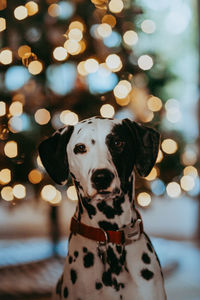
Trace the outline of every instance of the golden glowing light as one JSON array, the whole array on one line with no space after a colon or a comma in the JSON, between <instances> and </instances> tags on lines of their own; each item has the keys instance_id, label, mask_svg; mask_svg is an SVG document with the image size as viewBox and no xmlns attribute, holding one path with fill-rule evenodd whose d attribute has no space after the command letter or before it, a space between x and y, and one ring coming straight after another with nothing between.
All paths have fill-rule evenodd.
<instances>
[{"instance_id":1,"label":"golden glowing light","mask_svg":"<svg viewBox=\"0 0 200 300\"><path fill-rule=\"evenodd\" d=\"M175 141L171 139L165 139L161 144L162 149L165 153L170 154L172 154L176 152L178 148L178 146L176 142L177 141Z\"/></svg>"},{"instance_id":2,"label":"golden glowing light","mask_svg":"<svg viewBox=\"0 0 200 300\"><path fill-rule=\"evenodd\" d=\"M1 51L0 54L0 63L5 64L3 65L7 65L11 63L12 63L13 57L12 51L8 49L5 49Z\"/></svg>"},{"instance_id":3,"label":"golden glowing light","mask_svg":"<svg viewBox=\"0 0 200 300\"><path fill-rule=\"evenodd\" d=\"M157 170L154 166L153 168L149 174L149 175L145 177L146 180L151 181L155 179L156 179L156 178L158 174L157 175Z\"/></svg>"},{"instance_id":4,"label":"golden glowing light","mask_svg":"<svg viewBox=\"0 0 200 300\"><path fill-rule=\"evenodd\" d=\"M0 172L0 184L3 185L8 184L11 180L11 170L6 168L4 170L3 168Z\"/></svg>"},{"instance_id":5,"label":"golden glowing light","mask_svg":"<svg viewBox=\"0 0 200 300\"><path fill-rule=\"evenodd\" d=\"M123 1L121 0L112 0L110 1L108 7L109 5L109 10L113 13L119 13L123 10L124 6Z\"/></svg>"},{"instance_id":6,"label":"golden glowing light","mask_svg":"<svg viewBox=\"0 0 200 300\"><path fill-rule=\"evenodd\" d=\"M115 72L119 71L122 67L122 62L120 57L116 54L111 54L107 56L106 59L106 64L109 69L114 72Z\"/></svg>"},{"instance_id":7,"label":"golden glowing light","mask_svg":"<svg viewBox=\"0 0 200 300\"><path fill-rule=\"evenodd\" d=\"M27 45L23 45L18 48L18 53L19 57L23 58L25 54L30 53L31 53L31 48Z\"/></svg>"},{"instance_id":8,"label":"golden glowing light","mask_svg":"<svg viewBox=\"0 0 200 300\"><path fill-rule=\"evenodd\" d=\"M155 22L151 20L147 20L149 19L145 20L141 23L141 28L143 31L144 32L148 34L150 34L154 32L155 32L156 28Z\"/></svg>"},{"instance_id":9,"label":"golden glowing light","mask_svg":"<svg viewBox=\"0 0 200 300\"><path fill-rule=\"evenodd\" d=\"M158 155L157 158L156 163L160 163L162 161L163 157L163 152L159 149Z\"/></svg>"},{"instance_id":10,"label":"golden glowing light","mask_svg":"<svg viewBox=\"0 0 200 300\"><path fill-rule=\"evenodd\" d=\"M72 184L72 186L68 187L67 191L67 195L69 199L73 201L77 201L78 199L77 193L75 188Z\"/></svg>"},{"instance_id":11,"label":"golden glowing light","mask_svg":"<svg viewBox=\"0 0 200 300\"><path fill-rule=\"evenodd\" d=\"M59 16L60 12L60 8L59 5L55 4L51 4L48 8L48 13L51 17L55 17Z\"/></svg>"},{"instance_id":12,"label":"golden glowing light","mask_svg":"<svg viewBox=\"0 0 200 300\"><path fill-rule=\"evenodd\" d=\"M84 24L82 22L78 21L74 21L70 23L69 28L70 32L72 29L78 29L82 31L83 33L84 29Z\"/></svg>"},{"instance_id":13,"label":"golden glowing light","mask_svg":"<svg viewBox=\"0 0 200 300\"><path fill-rule=\"evenodd\" d=\"M28 71L33 75L37 75L42 71L43 67L42 63L40 61L36 60L32 61L31 61L28 66Z\"/></svg>"},{"instance_id":14,"label":"golden glowing light","mask_svg":"<svg viewBox=\"0 0 200 300\"><path fill-rule=\"evenodd\" d=\"M112 105L108 104L105 104L101 106L100 111L101 116L105 118L112 118L114 116L115 112L114 107Z\"/></svg>"},{"instance_id":15,"label":"golden glowing light","mask_svg":"<svg viewBox=\"0 0 200 300\"><path fill-rule=\"evenodd\" d=\"M111 35L112 31L112 27L108 24L107 23L103 23L101 24L97 27L97 31L98 35L102 38L105 38Z\"/></svg>"},{"instance_id":16,"label":"golden glowing light","mask_svg":"<svg viewBox=\"0 0 200 300\"><path fill-rule=\"evenodd\" d=\"M20 184L16 184L13 188L13 194L16 198L21 199L25 198L26 196L26 189L24 185Z\"/></svg>"},{"instance_id":17,"label":"golden glowing light","mask_svg":"<svg viewBox=\"0 0 200 300\"><path fill-rule=\"evenodd\" d=\"M76 40L77 42L81 41L82 37L83 39L83 34L81 30L77 28L74 28L70 30L68 34L69 39Z\"/></svg>"},{"instance_id":18,"label":"golden glowing light","mask_svg":"<svg viewBox=\"0 0 200 300\"><path fill-rule=\"evenodd\" d=\"M60 116L60 120L63 124L68 125L74 125L78 123L79 119L78 120L78 115L75 113L69 110L65 110L61 112Z\"/></svg>"},{"instance_id":19,"label":"golden glowing light","mask_svg":"<svg viewBox=\"0 0 200 300\"><path fill-rule=\"evenodd\" d=\"M53 56L57 61L61 61L65 60L68 56L67 50L63 47L59 46L61 47L56 47L53 52Z\"/></svg>"},{"instance_id":20,"label":"golden glowing light","mask_svg":"<svg viewBox=\"0 0 200 300\"><path fill-rule=\"evenodd\" d=\"M36 122L40 125L44 125L48 123L51 117L49 111L46 109L38 109L35 113L34 117Z\"/></svg>"},{"instance_id":21,"label":"golden glowing light","mask_svg":"<svg viewBox=\"0 0 200 300\"><path fill-rule=\"evenodd\" d=\"M6 28L6 19L4 18L0 18L0 32L4 31Z\"/></svg>"},{"instance_id":22,"label":"golden glowing light","mask_svg":"<svg viewBox=\"0 0 200 300\"><path fill-rule=\"evenodd\" d=\"M181 178L180 183L180 184L183 190L185 191L189 191L193 189L195 185L195 182L193 177L188 175L185 175Z\"/></svg>"},{"instance_id":23,"label":"golden glowing light","mask_svg":"<svg viewBox=\"0 0 200 300\"><path fill-rule=\"evenodd\" d=\"M197 159L197 155L196 151L195 151L192 149L186 149L183 154L182 153L181 159L184 165L192 165L196 163Z\"/></svg>"},{"instance_id":24,"label":"golden glowing light","mask_svg":"<svg viewBox=\"0 0 200 300\"><path fill-rule=\"evenodd\" d=\"M86 72L90 73L94 73L98 70L99 66L99 64L97 60L92 58L90 58L86 60L84 64L84 65Z\"/></svg>"},{"instance_id":25,"label":"golden glowing light","mask_svg":"<svg viewBox=\"0 0 200 300\"><path fill-rule=\"evenodd\" d=\"M132 30L129 30L125 32L123 36L123 39L126 44L126 45L131 46L135 45L138 41L138 36L136 32Z\"/></svg>"},{"instance_id":26,"label":"golden glowing light","mask_svg":"<svg viewBox=\"0 0 200 300\"><path fill-rule=\"evenodd\" d=\"M43 177L42 178L42 173L38 170L36 169L34 169L30 171L28 175L28 177L29 181L33 184L37 184L40 183Z\"/></svg>"},{"instance_id":27,"label":"golden glowing light","mask_svg":"<svg viewBox=\"0 0 200 300\"><path fill-rule=\"evenodd\" d=\"M21 20L25 19L28 15L28 12L26 7L22 5L21 5L17 7L16 7L14 11L14 15L17 20Z\"/></svg>"},{"instance_id":28,"label":"golden glowing light","mask_svg":"<svg viewBox=\"0 0 200 300\"><path fill-rule=\"evenodd\" d=\"M22 114L23 112L23 105L22 103L18 101L14 101L10 106L9 109L9 113L13 116L18 116Z\"/></svg>"},{"instance_id":29,"label":"golden glowing light","mask_svg":"<svg viewBox=\"0 0 200 300\"><path fill-rule=\"evenodd\" d=\"M39 155L38 155L36 160L37 162L38 167L41 167L39 168L44 169L44 167L41 160Z\"/></svg>"},{"instance_id":30,"label":"golden glowing light","mask_svg":"<svg viewBox=\"0 0 200 300\"><path fill-rule=\"evenodd\" d=\"M2 101L0 101L0 116L4 116L6 113L6 103Z\"/></svg>"},{"instance_id":31,"label":"golden glowing light","mask_svg":"<svg viewBox=\"0 0 200 300\"><path fill-rule=\"evenodd\" d=\"M37 3L33 1L30 1L26 3L25 6L27 10L29 16L32 16L34 15L38 12L39 8L38 10L38 5Z\"/></svg>"},{"instance_id":32,"label":"golden glowing light","mask_svg":"<svg viewBox=\"0 0 200 300\"><path fill-rule=\"evenodd\" d=\"M137 199L138 204L143 207L149 206L149 205L151 202L151 198L150 194L149 194L145 192L142 192L138 194Z\"/></svg>"},{"instance_id":33,"label":"golden glowing light","mask_svg":"<svg viewBox=\"0 0 200 300\"><path fill-rule=\"evenodd\" d=\"M56 196L51 200L48 201L53 205L56 205L60 203L62 199L62 196L60 191L56 190Z\"/></svg>"},{"instance_id":34,"label":"golden glowing light","mask_svg":"<svg viewBox=\"0 0 200 300\"><path fill-rule=\"evenodd\" d=\"M147 105L150 110L154 112L160 111L162 107L162 102L160 98L152 96L152 97L149 98L147 102Z\"/></svg>"},{"instance_id":35,"label":"golden glowing light","mask_svg":"<svg viewBox=\"0 0 200 300\"><path fill-rule=\"evenodd\" d=\"M183 173L184 175L188 175L193 177L197 177L198 176L198 172L196 168L193 166L188 166L184 168Z\"/></svg>"},{"instance_id":36,"label":"golden glowing light","mask_svg":"<svg viewBox=\"0 0 200 300\"><path fill-rule=\"evenodd\" d=\"M12 158L16 157L18 154L18 147L16 142L14 141L9 141L5 144L4 148L4 152L7 157Z\"/></svg>"},{"instance_id":37,"label":"golden glowing light","mask_svg":"<svg viewBox=\"0 0 200 300\"><path fill-rule=\"evenodd\" d=\"M16 116L12 117L11 117L8 123L8 127L10 131L14 133L22 131L23 127L23 122L21 118Z\"/></svg>"},{"instance_id":38,"label":"golden glowing light","mask_svg":"<svg viewBox=\"0 0 200 300\"><path fill-rule=\"evenodd\" d=\"M85 61L82 61L78 64L77 69L79 74L83 76L87 76L88 74L88 73L85 68Z\"/></svg>"},{"instance_id":39,"label":"golden glowing light","mask_svg":"<svg viewBox=\"0 0 200 300\"><path fill-rule=\"evenodd\" d=\"M76 55L80 53L81 49L81 47L79 43L75 40L70 39L68 40L64 43L64 47L67 51L68 53L72 55Z\"/></svg>"},{"instance_id":40,"label":"golden glowing light","mask_svg":"<svg viewBox=\"0 0 200 300\"><path fill-rule=\"evenodd\" d=\"M152 68L153 66L153 59L148 55L143 55L139 57L138 62L138 66L143 70L148 70Z\"/></svg>"},{"instance_id":41,"label":"golden glowing light","mask_svg":"<svg viewBox=\"0 0 200 300\"><path fill-rule=\"evenodd\" d=\"M147 123L152 121L154 117L154 113L151 111L147 110L145 111L144 111L143 115L140 116L140 120L145 123Z\"/></svg>"},{"instance_id":42,"label":"golden glowing light","mask_svg":"<svg viewBox=\"0 0 200 300\"><path fill-rule=\"evenodd\" d=\"M127 97L130 92L132 88L131 83L129 81L125 80L121 80L116 86L113 91L116 98L123 99Z\"/></svg>"},{"instance_id":43,"label":"golden glowing light","mask_svg":"<svg viewBox=\"0 0 200 300\"><path fill-rule=\"evenodd\" d=\"M104 15L102 19L102 23L107 23L108 24L113 28L116 24L116 19L113 15L107 14L105 15Z\"/></svg>"},{"instance_id":44,"label":"golden glowing light","mask_svg":"<svg viewBox=\"0 0 200 300\"><path fill-rule=\"evenodd\" d=\"M1 195L4 200L7 201L12 201L14 198L13 194L13 190L12 187L8 186L4 187L3 187L1 191Z\"/></svg>"},{"instance_id":45,"label":"golden glowing light","mask_svg":"<svg viewBox=\"0 0 200 300\"><path fill-rule=\"evenodd\" d=\"M42 188L41 193L41 197L44 199L42 200L48 201L52 201L56 196L57 192L56 188L52 185L48 184L50 185L46 185Z\"/></svg>"},{"instance_id":46,"label":"golden glowing light","mask_svg":"<svg viewBox=\"0 0 200 300\"><path fill-rule=\"evenodd\" d=\"M166 190L169 197L175 198L179 197L181 193L181 189L179 184L175 182L171 182L167 185Z\"/></svg>"}]
</instances>

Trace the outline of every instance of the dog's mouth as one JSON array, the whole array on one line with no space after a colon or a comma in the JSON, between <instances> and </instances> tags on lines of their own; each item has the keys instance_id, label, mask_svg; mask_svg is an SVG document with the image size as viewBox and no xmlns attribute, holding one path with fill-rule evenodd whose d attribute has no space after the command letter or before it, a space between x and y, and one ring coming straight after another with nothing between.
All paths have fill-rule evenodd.
<instances>
[{"instance_id":1,"label":"dog's mouth","mask_svg":"<svg viewBox=\"0 0 200 300\"><path fill-rule=\"evenodd\" d=\"M116 188L113 190L97 190L93 197L94 198L98 198L102 199L103 198L105 199L114 197L118 195L120 195L120 189Z\"/></svg>"}]
</instances>

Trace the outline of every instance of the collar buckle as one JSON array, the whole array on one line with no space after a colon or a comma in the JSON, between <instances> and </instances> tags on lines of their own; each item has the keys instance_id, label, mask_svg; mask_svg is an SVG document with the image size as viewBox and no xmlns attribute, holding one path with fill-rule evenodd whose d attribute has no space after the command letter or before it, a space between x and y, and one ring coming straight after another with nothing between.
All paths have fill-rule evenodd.
<instances>
[{"instance_id":1,"label":"collar buckle","mask_svg":"<svg viewBox=\"0 0 200 300\"><path fill-rule=\"evenodd\" d=\"M139 217L139 219L136 219L134 223L130 223L124 228L119 231L122 231L124 235L125 245L131 244L134 241L136 241L140 239L141 233L141 227L142 221Z\"/></svg>"}]
</instances>

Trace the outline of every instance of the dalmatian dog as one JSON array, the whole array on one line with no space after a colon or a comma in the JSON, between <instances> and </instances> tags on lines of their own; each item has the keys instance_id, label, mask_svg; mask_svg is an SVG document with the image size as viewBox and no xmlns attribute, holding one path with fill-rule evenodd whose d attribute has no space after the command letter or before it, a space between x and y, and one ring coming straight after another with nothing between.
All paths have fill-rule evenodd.
<instances>
[{"instance_id":1,"label":"dalmatian dog","mask_svg":"<svg viewBox=\"0 0 200 300\"><path fill-rule=\"evenodd\" d=\"M68 251L63 273L58 282L52 299L87 300L162 300L166 299L162 272L157 256L149 239L143 229L141 217L135 207L134 200L134 167L141 176L147 176L151 170L156 160L159 147L159 134L154 130L127 119L121 120L93 117L80 122L73 126L67 126L55 132L53 136L42 142L39 147L40 156L44 166L52 179L58 184L66 184L68 177L70 173L78 194L78 202L76 211L71 221L71 230Z\"/></svg>"}]
</instances>

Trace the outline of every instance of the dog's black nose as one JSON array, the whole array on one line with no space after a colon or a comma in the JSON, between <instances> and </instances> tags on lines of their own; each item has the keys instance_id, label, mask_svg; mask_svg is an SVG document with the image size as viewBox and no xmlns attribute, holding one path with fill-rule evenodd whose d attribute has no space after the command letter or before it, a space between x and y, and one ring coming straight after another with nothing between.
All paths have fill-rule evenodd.
<instances>
[{"instance_id":1,"label":"dog's black nose","mask_svg":"<svg viewBox=\"0 0 200 300\"><path fill-rule=\"evenodd\" d=\"M105 189L109 187L114 177L113 173L111 172L107 169L99 169L94 172L91 179L93 184L94 188L98 190Z\"/></svg>"}]
</instances>

